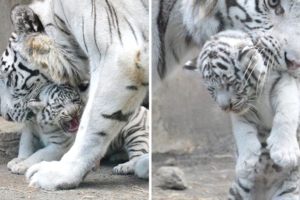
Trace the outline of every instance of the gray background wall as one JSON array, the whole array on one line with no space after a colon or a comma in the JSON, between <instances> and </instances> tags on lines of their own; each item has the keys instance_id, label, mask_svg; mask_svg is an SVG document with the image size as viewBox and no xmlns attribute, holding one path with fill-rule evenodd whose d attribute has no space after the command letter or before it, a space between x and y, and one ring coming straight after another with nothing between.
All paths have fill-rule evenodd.
<instances>
[{"instance_id":1,"label":"gray background wall","mask_svg":"<svg viewBox=\"0 0 300 200\"><path fill-rule=\"evenodd\" d=\"M20 3L27 4L31 1L29 0L0 0L0 22L1 26L0 31L0 52L2 53L5 49L7 45L7 42L10 36L12 31L12 27L10 17L10 13L11 9L14 5Z\"/></svg>"},{"instance_id":2,"label":"gray background wall","mask_svg":"<svg viewBox=\"0 0 300 200\"><path fill-rule=\"evenodd\" d=\"M202 81L195 72L188 71L183 69L180 69L167 79L160 88L153 92L152 105L153 110L152 120L153 124L152 135L152 147L154 153L160 153L175 152L180 154L187 153L196 153L200 155L211 155L233 153L234 146L233 137L231 131L230 116L219 109L207 91Z\"/></svg>"}]
</instances>

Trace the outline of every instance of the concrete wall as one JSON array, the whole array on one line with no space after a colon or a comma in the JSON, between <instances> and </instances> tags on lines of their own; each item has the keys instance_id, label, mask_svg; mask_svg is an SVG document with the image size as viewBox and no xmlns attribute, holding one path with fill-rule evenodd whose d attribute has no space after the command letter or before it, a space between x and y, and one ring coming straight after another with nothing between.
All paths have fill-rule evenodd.
<instances>
[{"instance_id":1,"label":"concrete wall","mask_svg":"<svg viewBox=\"0 0 300 200\"><path fill-rule=\"evenodd\" d=\"M180 69L167 80L163 84L158 90L153 92L152 105L153 110L152 120L153 124L152 135L152 147L154 153L176 152L177 153L193 153L214 155L218 154L233 153L234 146L233 137L231 131L230 116L219 109L205 88L202 81L195 72Z\"/></svg>"},{"instance_id":2,"label":"concrete wall","mask_svg":"<svg viewBox=\"0 0 300 200\"><path fill-rule=\"evenodd\" d=\"M1 26L0 31L0 50L1 54L5 49L7 45L7 42L11 34L12 30L12 26L10 18L10 12L12 7L16 4L22 3L23 4L27 4L31 1L29 0L0 0L0 22Z\"/></svg>"}]
</instances>

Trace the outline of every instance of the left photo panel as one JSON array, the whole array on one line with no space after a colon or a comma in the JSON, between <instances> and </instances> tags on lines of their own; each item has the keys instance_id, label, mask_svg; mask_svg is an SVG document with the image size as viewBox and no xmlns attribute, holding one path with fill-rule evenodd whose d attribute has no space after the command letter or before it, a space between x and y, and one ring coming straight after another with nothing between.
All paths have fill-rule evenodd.
<instances>
[{"instance_id":1,"label":"left photo panel","mask_svg":"<svg viewBox=\"0 0 300 200\"><path fill-rule=\"evenodd\" d=\"M149 84L149 0L126 1L122 0L12 0L0 2L0 49L1 53L0 90L1 113L0 120L0 199L5 200L30 198L34 200L43 199L149 199L150 140Z\"/></svg>"}]
</instances>

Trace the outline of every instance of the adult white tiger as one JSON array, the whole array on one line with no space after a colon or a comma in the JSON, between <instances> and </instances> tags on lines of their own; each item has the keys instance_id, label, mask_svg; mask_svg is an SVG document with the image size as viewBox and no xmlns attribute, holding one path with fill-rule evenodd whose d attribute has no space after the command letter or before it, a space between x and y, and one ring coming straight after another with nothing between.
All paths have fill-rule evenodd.
<instances>
[{"instance_id":1,"label":"adult white tiger","mask_svg":"<svg viewBox=\"0 0 300 200\"><path fill-rule=\"evenodd\" d=\"M12 20L17 33L19 35L17 43L14 47L28 62L43 67L41 68L50 78L59 83L68 82L75 84L79 82L86 73L86 66L90 67L91 79L89 100L84 112L75 143L68 153L58 162L43 163L35 165L28 170L27 177L31 185L47 189L62 189L76 187L91 169L98 158L103 156L109 144L143 100L148 89L148 1L123 1L119 0L109 1L94 0L90 1L69 0L45 1L34 1L29 6L17 5L12 10ZM2 103L6 108L2 113L6 116L5 111L9 109L10 104L5 99Z\"/></svg>"},{"instance_id":2,"label":"adult white tiger","mask_svg":"<svg viewBox=\"0 0 300 200\"><path fill-rule=\"evenodd\" d=\"M13 108L7 110L7 116L2 116L8 120L14 119L16 121L25 123L22 132L18 157L9 162L7 166L13 173L24 174L29 167L42 161L50 161L59 160L70 149L73 144L83 110L88 98L88 90L89 82L84 82L75 88L67 84L63 84L59 85L49 81L45 77L36 66L30 64L20 56L19 52L14 49L15 43L18 39L18 35L13 33L9 40L9 44L1 58L2 61L0 71L1 76L0 83L1 89L6 91L1 97L9 97ZM147 164L149 160L148 154L149 150L148 140L149 134L148 110L142 107L140 107L121 130L111 144L105 155L112 155L116 152L126 150L125 160L128 156L129 161L113 168L114 174L130 174L134 173L141 178L148 178L149 168ZM100 165L98 160L95 167Z\"/></svg>"},{"instance_id":3,"label":"adult white tiger","mask_svg":"<svg viewBox=\"0 0 300 200\"><path fill-rule=\"evenodd\" d=\"M290 61L281 67L286 68L287 65L300 67L300 47L299 43L294 43L300 38L296 33L300 26L298 22L300 17L298 14L300 4L298 0L254 0L251 1L239 0L161 0L152 2L153 6L152 25L153 31L152 64L153 83L156 85L177 67L182 67L186 61L190 60L198 56L201 48L207 39L211 36L223 30L232 29L242 30L248 32L259 35L267 34L272 35L281 47L282 61Z\"/></svg>"}]
</instances>

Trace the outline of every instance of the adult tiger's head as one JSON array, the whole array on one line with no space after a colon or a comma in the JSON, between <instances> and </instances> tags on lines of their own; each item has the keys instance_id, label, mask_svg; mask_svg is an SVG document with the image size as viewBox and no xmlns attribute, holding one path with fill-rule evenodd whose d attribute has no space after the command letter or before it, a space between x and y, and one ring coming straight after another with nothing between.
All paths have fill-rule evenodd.
<instances>
[{"instance_id":1,"label":"adult tiger's head","mask_svg":"<svg viewBox=\"0 0 300 200\"><path fill-rule=\"evenodd\" d=\"M39 37L46 36L45 27L41 22L39 17L29 6L23 5L15 5L11 11L11 19L14 29L7 48L3 54L1 60L0 78L1 113L4 119L19 122L23 122L29 120L33 113L28 109L27 104L28 100L30 100L36 89L42 87L42 85L49 82L48 79L53 79L40 71L47 67L44 60L38 59L34 50L34 49L38 49L40 53L46 54L55 53L46 48L48 44L44 41L39 43L35 42ZM82 55L73 54L75 55L69 60L73 67L71 71L76 71L76 77L74 74L75 85L88 78L88 73L79 73L75 70L82 64L74 61L83 60L84 65L86 60L87 59L81 59ZM72 84L73 82L64 76L69 72L65 71L61 71L60 77L65 77L65 83L68 79ZM42 4L45 1L37 1L36 3ZM49 16L43 16L43 18L49 18ZM42 14L48 13L49 9ZM61 53L57 56L63 56ZM45 46L40 45L45 43ZM46 1L49 3L52 1Z\"/></svg>"},{"instance_id":2,"label":"adult tiger's head","mask_svg":"<svg viewBox=\"0 0 300 200\"><path fill-rule=\"evenodd\" d=\"M182 7L183 19L186 27L189 33L198 44L203 45L210 36L218 32L230 29L240 30L259 37L263 37L266 35L272 36L272 43L276 44L276 48L270 50L268 43L264 49L262 49L267 56L272 56L273 52L277 51L279 61L277 62L283 65L277 65L279 69L296 68L300 68L300 43L298 42L300 38L299 29L300 31L300 16L299 12L300 8L300 0L250 0L252 1L238 0L183 0L181 5Z\"/></svg>"},{"instance_id":3,"label":"adult tiger's head","mask_svg":"<svg viewBox=\"0 0 300 200\"><path fill-rule=\"evenodd\" d=\"M6 49L2 55L1 62L0 74L1 108L1 113L4 119L11 121L12 120L18 122L23 122L29 119L33 115L27 107L26 103L31 97L36 89L41 86L50 81L39 71L37 67L27 62L27 60L20 55L18 49L15 49L14 43L19 40L17 33L13 33L9 41L9 44Z\"/></svg>"},{"instance_id":4,"label":"adult tiger's head","mask_svg":"<svg viewBox=\"0 0 300 200\"><path fill-rule=\"evenodd\" d=\"M53 125L61 127L66 133L72 133L77 132L79 126L79 122L83 112L84 106L85 105L78 92L74 89L75 88L65 84L59 85L52 83L43 88L41 92L36 99L33 99L28 102L28 107L34 112L37 123L43 126L51 126Z\"/></svg>"},{"instance_id":5,"label":"adult tiger's head","mask_svg":"<svg viewBox=\"0 0 300 200\"><path fill-rule=\"evenodd\" d=\"M252 104L260 94L267 76L268 69L266 65L264 65L264 59L262 55L256 47L251 38L247 33L234 31L225 31L214 36L205 44L197 60L197 70L200 70L206 86L214 99L218 104L220 108L227 112L231 111L237 114L242 114L246 112L250 109Z\"/></svg>"}]
</instances>

